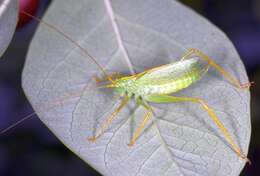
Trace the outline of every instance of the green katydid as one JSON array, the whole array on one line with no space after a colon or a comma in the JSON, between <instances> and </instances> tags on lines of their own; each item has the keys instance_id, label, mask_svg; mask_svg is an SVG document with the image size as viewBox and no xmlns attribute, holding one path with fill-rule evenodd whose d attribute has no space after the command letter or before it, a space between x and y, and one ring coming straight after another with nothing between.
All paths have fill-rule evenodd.
<instances>
[{"instance_id":1,"label":"green katydid","mask_svg":"<svg viewBox=\"0 0 260 176\"><path fill-rule=\"evenodd\" d=\"M97 131L95 136L89 137L88 140L92 142L96 141L105 131L119 112L122 110L131 98L135 99L137 104L143 107L146 111L143 120L134 133L129 145L129 146L133 146L148 122L154 113L152 108L149 104L149 102L158 103L193 102L199 104L208 114L223 134L226 140L235 153L240 157L250 162L240 149L235 143L228 131L216 115L213 109L203 100L199 98L189 97L176 97L171 95L171 94L181 90L197 82L207 72L210 67L214 68L228 80L233 85L239 89L246 89L250 87L251 83L242 84L235 78L201 51L197 49L190 49L179 61L147 70L140 73L129 76L123 76L119 74L113 75L109 75L97 61L82 47L62 31L51 25L25 12L22 12L25 14L44 24L53 30L59 33L78 47L81 51L83 53L95 63L104 74L104 79L100 79L96 77L96 82L106 83L98 88L108 88L113 89L115 93L121 96L122 100L120 104L101 126ZM201 65L200 59L205 61L206 65Z\"/></svg>"}]
</instances>

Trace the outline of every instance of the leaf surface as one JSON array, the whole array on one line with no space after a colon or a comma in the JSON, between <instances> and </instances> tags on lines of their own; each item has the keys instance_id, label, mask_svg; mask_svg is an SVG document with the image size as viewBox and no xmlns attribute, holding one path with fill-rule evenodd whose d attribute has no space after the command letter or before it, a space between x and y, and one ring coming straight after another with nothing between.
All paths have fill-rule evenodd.
<instances>
[{"instance_id":1,"label":"leaf surface","mask_svg":"<svg viewBox=\"0 0 260 176\"><path fill-rule=\"evenodd\" d=\"M245 163L232 150L219 130L206 113L197 104L189 103L161 104L152 104L156 113L153 121L149 123L133 148L127 146L134 131L144 115L144 110L133 102L126 106L119 114L108 130L95 143L91 143L86 139L92 136L100 125L113 111L119 103L110 90L95 89L95 83L92 78L93 75L101 75L100 70L90 59L82 54L78 48L59 34L41 24L31 44L23 73L23 89L39 117L56 136L69 148L82 159L104 175L232 175L239 175ZM85 48L108 72L118 72L129 74L133 71L140 72L146 69L176 61L183 55L188 48L198 48L206 53L225 69L243 82L247 82L248 80L244 67L234 47L227 37L217 28L205 19L190 9L175 1L169 0L158 0L137 1L113 0L110 4L112 8L108 10L107 1L99 0L81 0L76 2L72 0L56 0L52 4L45 16L44 20L62 30ZM188 96L204 98L214 110L244 153L247 153L251 131L249 102L250 98L249 90L240 91L235 88L213 69L210 69L209 73L198 83L176 94L176 96ZM111 20L111 14L115 16L115 21Z\"/></svg>"},{"instance_id":2,"label":"leaf surface","mask_svg":"<svg viewBox=\"0 0 260 176\"><path fill-rule=\"evenodd\" d=\"M0 1L0 56L2 55L8 46L12 38L16 26L18 13L18 1L16 0L4 0Z\"/></svg>"}]
</instances>

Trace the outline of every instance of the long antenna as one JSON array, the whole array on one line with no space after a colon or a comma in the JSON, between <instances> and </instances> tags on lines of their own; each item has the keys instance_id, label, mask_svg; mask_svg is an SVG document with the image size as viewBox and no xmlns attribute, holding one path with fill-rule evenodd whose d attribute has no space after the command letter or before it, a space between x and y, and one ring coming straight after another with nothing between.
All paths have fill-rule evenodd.
<instances>
[{"instance_id":1,"label":"long antenna","mask_svg":"<svg viewBox=\"0 0 260 176\"><path fill-rule=\"evenodd\" d=\"M42 23L51 29L62 35L64 37L71 42L80 49L82 53L89 57L98 67L108 79L112 84L114 83L113 79L108 75L101 65L97 62L95 58L88 53L83 47L76 42L70 37L62 31L57 28L54 26L32 15L24 11L20 11L20 13L24 14L32 18L40 23ZM34 112L28 115L1 131L0 130L0 135L1 135L12 129L23 122L33 117L33 116L37 114ZM101 86L97 88L105 88L105 86Z\"/></svg>"},{"instance_id":2,"label":"long antenna","mask_svg":"<svg viewBox=\"0 0 260 176\"><path fill-rule=\"evenodd\" d=\"M67 34L56 27L48 23L41 19L39 19L39 18L32 15L24 11L20 11L20 13L24 14L32 18L40 23L44 24L45 25L51 29L55 31L60 34L68 40L77 46L81 51L83 53L91 59L98 67L108 79L111 83L114 83L113 79L108 75L101 65L97 62L95 58L88 53L84 48L70 37Z\"/></svg>"},{"instance_id":3,"label":"long antenna","mask_svg":"<svg viewBox=\"0 0 260 176\"><path fill-rule=\"evenodd\" d=\"M57 106L62 102L67 99L71 97L75 97L79 96L85 91L86 91L86 88L87 84L86 84L82 90L78 92L74 93L71 93L70 95L62 97L57 100L53 102L41 111L48 111L48 110L53 108ZM33 112L29 114L24 117L13 124L7 127L1 131L0 130L0 135L1 135L12 129L23 122L35 116L33 115L38 115L34 112ZM87 89L88 90L94 90L104 88L110 88L112 87L109 87L113 85L113 84L110 85L109 83L110 86L109 86L103 85L105 86L92 87L91 89Z\"/></svg>"},{"instance_id":4,"label":"long antenna","mask_svg":"<svg viewBox=\"0 0 260 176\"><path fill-rule=\"evenodd\" d=\"M34 112L26 116L20 120L11 125L0 132L0 136L1 135L8 131L12 129L26 120L31 118L35 115L37 114Z\"/></svg>"}]
</instances>

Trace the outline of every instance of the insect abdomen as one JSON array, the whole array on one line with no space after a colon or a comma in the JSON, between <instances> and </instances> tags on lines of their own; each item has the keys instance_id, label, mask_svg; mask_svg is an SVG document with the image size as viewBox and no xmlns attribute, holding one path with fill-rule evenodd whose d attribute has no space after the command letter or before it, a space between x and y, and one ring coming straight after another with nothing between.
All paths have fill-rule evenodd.
<instances>
[{"instance_id":1,"label":"insect abdomen","mask_svg":"<svg viewBox=\"0 0 260 176\"><path fill-rule=\"evenodd\" d=\"M143 87L142 94L168 94L176 92L185 88L189 86L193 83L200 79L201 76L199 72L197 71L193 71L191 72L186 74L175 79L174 80L162 83L154 84L147 85Z\"/></svg>"},{"instance_id":2,"label":"insect abdomen","mask_svg":"<svg viewBox=\"0 0 260 176\"><path fill-rule=\"evenodd\" d=\"M193 83L200 79L201 75L197 72L198 73L194 72L192 72L187 74L183 76L182 76L179 78L165 85L163 85L162 89L164 94L168 94L171 93L176 92L185 88L189 86ZM164 87L166 88L163 88Z\"/></svg>"}]
</instances>

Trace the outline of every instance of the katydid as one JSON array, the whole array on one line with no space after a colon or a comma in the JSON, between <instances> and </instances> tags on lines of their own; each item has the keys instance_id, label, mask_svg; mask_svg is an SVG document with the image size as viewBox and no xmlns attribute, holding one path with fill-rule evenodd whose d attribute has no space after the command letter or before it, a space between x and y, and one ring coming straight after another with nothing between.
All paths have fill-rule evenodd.
<instances>
[{"instance_id":1,"label":"katydid","mask_svg":"<svg viewBox=\"0 0 260 176\"><path fill-rule=\"evenodd\" d=\"M234 77L226 71L200 50L194 48L187 51L179 61L149 69L137 74L135 74L128 76L122 76L121 74L111 75L107 74L103 67L82 47L71 38L63 32L55 27L25 12L21 12L46 25L51 29L59 33L68 40L76 45L81 51L84 54L96 64L98 68L104 73L104 79L96 78L97 83L104 83L98 88L107 88L112 89L115 93L122 97L121 103L99 128L94 136L88 138L89 141L94 142L102 135L111 123L129 101L132 97L136 102L136 103L144 108L146 112L141 123L137 128L133 135L133 136L128 145L133 146L148 122L154 114L153 108L148 103L165 103L188 102L192 102L201 106L208 114L222 133L233 151L240 157L248 162L250 162L246 155L245 155L234 141L227 129L218 118L212 108L207 104L205 100L196 97L180 97L172 96L171 94L186 88L200 80L203 75L207 73L210 67L212 67L218 71L222 75L234 86L239 89L247 89L251 86L251 82L242 84ZM206 64L201 64L200 58Z\"/></svg>"},{"instance_id":2,"label":"katydid","mask_svg":"<svg viewBox=\"0 0 260 176\"><path fill-rule=\"evenodd\" d=\"M182 57L180 61L169 64L156 67L134 75L121 77L112 80L110 77L110 83L101 87L108 88L113 88L116 93L123 97L121 104L103 124L95 136L88 139L94 142L99 137L100 137L105 130L119 112L127 103L129 99L133 97L139 105L143 106L147 111L143 120L135 132L128 146L133 146L138 138L146 123L150 120L153 113L152 107L148 104L149 102L156 103L165 103L188 102L193 102L199 104L208 114L223 134L233 150L237 153L238 156L250 162L237 145L236 145L228 131L216 115L213 109L207 105L205 101L199 98L189 97L176 97L169 94L171 94L181 90L197 82L208 70L210 66L214 68L218 71L232 84L239 89L246 89L250 87L251 83L242 84L206 55L198 49L191 49ZM207 62L207 66L200 65L199 59L202 59Z\"/></svg>"}]
</instances>

